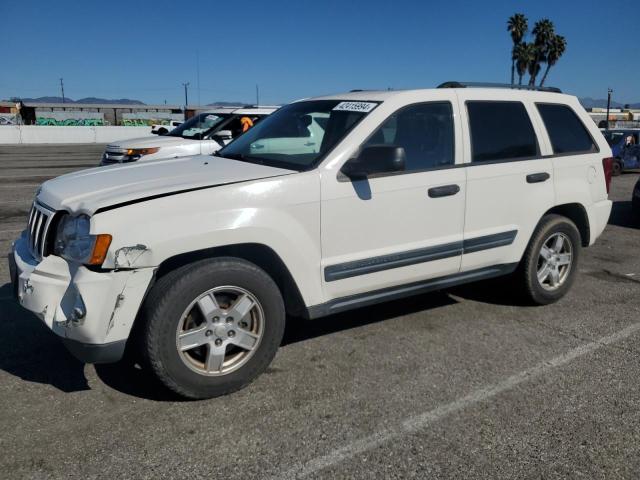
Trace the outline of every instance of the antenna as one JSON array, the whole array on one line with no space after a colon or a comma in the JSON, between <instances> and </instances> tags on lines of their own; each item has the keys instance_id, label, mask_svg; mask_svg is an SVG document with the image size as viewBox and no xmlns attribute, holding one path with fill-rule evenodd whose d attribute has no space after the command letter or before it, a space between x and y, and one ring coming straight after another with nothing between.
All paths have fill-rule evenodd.
<instances>
[{"instance_id":1,"label":"antenna","mask_svg":"<svg viewBox=\"0 0 640 480\"><path fill-rule=\"evenodd\" d=\"M61 92L62 100L63 105L65 102L64 85L63 82L63 78L62 77L59 79L60 81Z\"/></svg>"}]
</instances>

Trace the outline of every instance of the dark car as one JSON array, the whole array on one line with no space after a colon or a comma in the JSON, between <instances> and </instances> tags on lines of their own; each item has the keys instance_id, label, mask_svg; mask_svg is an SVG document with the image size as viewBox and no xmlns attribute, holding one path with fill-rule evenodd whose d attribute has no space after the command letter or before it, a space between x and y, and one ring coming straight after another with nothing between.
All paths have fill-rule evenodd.
<instances>
[{"instance_id":1,"label":"dark car","mask_svg":"<svg viewBox=\"0 0 640 480\"><path fill-rule=\"evenodd\" d=\"M613 156L616 160L613 165L613 169L612 173L614 176L619 175L626 169L631 169L640 168L640 159L638 146L640 145L640 130L636 129L610 129L602 132L605 138L612 150ZM630 146L626 145L626 140L630 135L633 139L633 145Z\"/></svg>"},{"instance_id":2,"label":"dark car","mask_svg":"<svg viewBox=\"0 0 640 480\"><path fill-rule=\"evenodd\" d=\"M632 210L636 217L640 219L640 180L639 178L634 188L632 195Z\"/></svg>"}]
</instances>

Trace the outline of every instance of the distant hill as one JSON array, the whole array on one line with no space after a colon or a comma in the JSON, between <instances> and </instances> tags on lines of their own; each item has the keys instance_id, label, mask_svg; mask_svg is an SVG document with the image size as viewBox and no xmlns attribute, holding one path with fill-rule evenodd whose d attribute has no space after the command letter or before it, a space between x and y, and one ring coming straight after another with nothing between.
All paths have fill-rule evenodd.
<instances>
[{"instance_id":1,"label":"distant hill","mask_svg":"<svg viewBox=\"0 0 640 480\"><path fill-rule=\"evenodd\" d=\"M580 103L586 108L606 108L607 104L607 99L594 99L590 97L584 97L579 99ZM617 102L615 101L611 101L610 108L623 108L627 104ZM633 103L629 104L629 108L635 109L640 108L640 103Z\"/></svg>"},{"instance_id":2,"label":"distant hill","mask_svg":"<svg viewBox=\"0 0 640 480\"><path fill-rule=\"evenodd\" d=\"M88 97L74 100L65 96L65 103L74 104L72 103L87 104L116 104L139 105L145 105L145 103L138 100L128 99L106 99L94 97ZM57 97L45 96L47 97L29 98L22 98L21 100L25 103L62 103L62 97Z\"/></svg>"}]
</instances>

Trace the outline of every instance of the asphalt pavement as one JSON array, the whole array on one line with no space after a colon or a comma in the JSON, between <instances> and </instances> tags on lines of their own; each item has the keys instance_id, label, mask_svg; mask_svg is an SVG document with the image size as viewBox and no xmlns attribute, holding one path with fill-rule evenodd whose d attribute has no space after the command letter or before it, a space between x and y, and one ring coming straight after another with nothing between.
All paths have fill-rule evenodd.
<instances>
[{"instance_id":1,"label":"asphalt pavement","mask_svg":"<svg viewBox=\"0 0 640 480\"><path fill-rule=\"evenodd\" d=\"M271 367L248 388L229 396L198 402L181 401L159 388L141 368L116 365L95 366L79 364L33 314L23 310L11 299L7 263L0 263L0 476L4 478L268 478L359 479L382 478L638 478L640 474L640 347L640 223L631 217L631 190L639 174L627 173L613 180L611 196L615 203L610 223L596 245L583 251L577 279L570 293L557 304L539 308L519 305L503 281L474 284L312 321L291 320L284 343ZM49 177L97 165L103 146L43 146L0 147L0 250L4 255L24 225L36 187Z\"/></svg>"}]
</instances>

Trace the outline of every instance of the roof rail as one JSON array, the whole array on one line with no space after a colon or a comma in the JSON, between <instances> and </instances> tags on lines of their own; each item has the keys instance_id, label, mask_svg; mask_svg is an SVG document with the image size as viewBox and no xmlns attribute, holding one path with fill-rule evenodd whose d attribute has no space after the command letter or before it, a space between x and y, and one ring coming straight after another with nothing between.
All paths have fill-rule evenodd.
<instances>
[{"instance_id":1,"label":"roof rail","mask_svg":"<svg viewBox=\"0 0 640 480\"><path fill-rule=\"evenodd\" d=\"M468 88L466 87L475 88L502 88L511 89L528 90L549 92L556 93L563 93L558 87L545 87L526 85L509 84L477 82L464 82L450 81L441 84L436 88Z\"/></svg>"}]
</instances>

